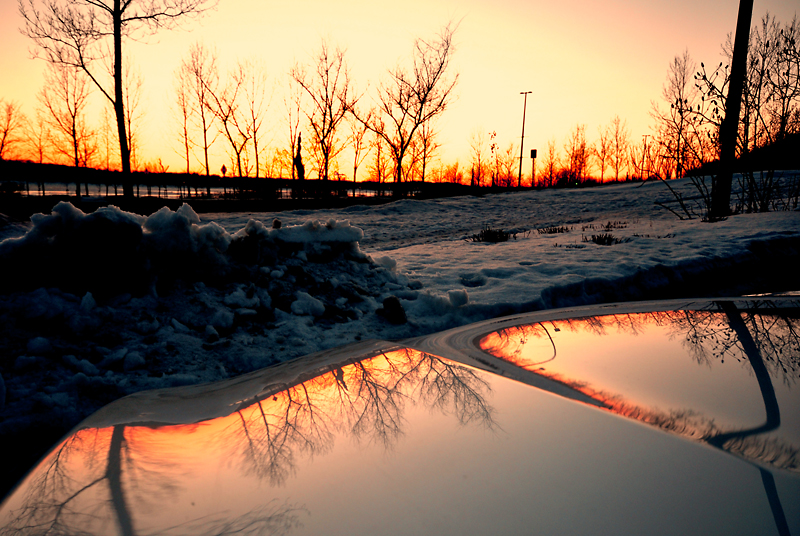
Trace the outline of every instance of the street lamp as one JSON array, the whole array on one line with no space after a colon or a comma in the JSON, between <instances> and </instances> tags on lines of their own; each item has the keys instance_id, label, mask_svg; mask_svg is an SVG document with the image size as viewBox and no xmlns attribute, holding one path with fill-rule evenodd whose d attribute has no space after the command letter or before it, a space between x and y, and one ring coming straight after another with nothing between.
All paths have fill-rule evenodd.
<instances>
[{"instance_id":1,"label":"street lamp","mask_svg":"<svg viewBox=\"0 0 800 536\"><path fill-rule=\"evenodd\" d=\"M524 133L525 125L526 104L527 100L527 94L531 93L531 91L528 91L519 93L524 95L524 103L523 112L522 129L521 142L520 153L520 160L518 180L518 187L521 187L521 182L523 159Z\"/></svg>"}]
</instances>

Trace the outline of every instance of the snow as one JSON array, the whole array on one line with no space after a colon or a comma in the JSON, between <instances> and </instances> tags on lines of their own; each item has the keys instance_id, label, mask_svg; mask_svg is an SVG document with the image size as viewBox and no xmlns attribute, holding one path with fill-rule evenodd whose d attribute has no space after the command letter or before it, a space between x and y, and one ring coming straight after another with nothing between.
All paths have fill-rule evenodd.
<instances>
[{"instance_id":1,"label":"snow","mask_svg":"<svg viewBox=\"0 0 800 536\"><path fill-rule=\"evenodd\" d=\"M221 380L304 355L369 339L393 340L414 337L508 314L584 304L644 299L790 290L778 275L792 273L800 253L800 218L797 211L737 215L715 224L680 219L654 202L670 203L671 195L661 183L644 183L575 190L550 190L431 200L402 200L379 206L357 206L336 210L197 215L188 203L174 212L166 207L149 216L127 213L109 205L87 215L68 203L58 203L49 214L35 214L28 226L6 225L0 229L0 260L4 276L0 285L0 343L5 350L0 365L0 437L21 436L42 423L63 433L110 400L138 391ZM499 243L473 242L470 237L486 226L511 232L511 240ZM592 243L591 236L609 233L621 241L609 246ZM672 186L690 195L692 185L678 180ZM569 232L539 233L549 226Z\"/></svg>"}]
</instances>

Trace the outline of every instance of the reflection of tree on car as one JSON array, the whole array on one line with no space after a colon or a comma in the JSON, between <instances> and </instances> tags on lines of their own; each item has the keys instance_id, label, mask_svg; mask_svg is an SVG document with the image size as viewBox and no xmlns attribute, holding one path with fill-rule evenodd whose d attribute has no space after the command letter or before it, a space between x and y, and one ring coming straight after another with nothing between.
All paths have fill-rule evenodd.
<instances>
[{"instance_id":1,"label":"reflection of tree on car","mask_svg":"<svg viewBox=\"0 0 800 536\"><path fill-rule=\"evenodd\" d=\"M479 345L487 353L508 361L532 373L546 377L594 399L598 406L671 432L695 438L715 447L759 463L753 465L759 470L766 494L779 534L788 534L788 526L773 474L761 464L796 471L800 468L800 449L780 436L763 435L778 429L781 423L780 410L771 378L781 378L788 388L794 387L800 368L800 318L770 310L770 302L752 301L750 309L742 310L732 301L719 301L714 310L685 310L636 314L609 315L508 327L483 337ZM709 364L714 360L736 359L751 370L756 378L767 415L764 423L750 428L729 430L721 429L714 420L690 409L665 411L628 402L621 395L604 391L579 378L572 378L547 371L539 365L557 358L556 344L549 331L585 331L598 336L607 335L610 329L633 334L643 333L648 323L669 328L674 336L683 338L686 349L698 364ZM541 354L522 350L536 338L549 340Z\"/></svg>"},{"instance_id":2,"label":"reflection of tree on car","mask_svg":"<svg viewBox=\"0 0 800 536\"><path fill-rule=\"evenodd\" d=\"M558 393L585 402L579 395L590 398L595 405L675 433L705 441L719 448L776 466L792 470L800 469L800 449L776 437L757 437L778 427L780 419L771 378L781 378L788 388L794 385L800 369L800 319L770 309L770 302L752 301L750 309L740 312L732 302L720 302L715 310L692 310L610 315L542 322L505 328L484 337L479 345L488 353L571 390L575 395ZM767 423L748 432L724 430L712 419L689 409L662 410L642 406L627 400L620 394L607 391L579 377L568 377L540 366L557 358L558 352L552 333L561 331L588 332L598 336L610 335L615 331L637 335L644 332L648 324L666 327L671 330L673 336L683 338L685 348L698 364L709 364L714 360L737 360L755 372L767 410Z\"/></svg>"},{"instance_id":3,"label":"reflection of tree on car","mask_svg":"<svg viewBox=\"0 0 800 536\"><path fill-rule=\"evenodd\" d=\"M389 450L402 434L403 412L406 403L417 403L454 415L461 424L479 424L490 428L494 426L491 408L485 400L489 385L470 369L425 353L404 349L328 369L323 373L303 382L266 395L260 400L237 412L238 419L219 440L237 456L245 473L252 473L274 486L283 484L295 471L296 457L299 453L311 456L328 452L332 447L336 432L345 433L360 441L375 442Z\"/></svg>"},{"instance_id":4,"label":"reflection of tree on car","mask_svg":"<svg viewBox=\"0 0 800 536\"><path fill-rule=\"evenodd\" d=\"M148 448L151 438L149 427L119 425L107 428L79 430L64 441L45 459L43 468L29 486L23 504L14 514L13 521L0 530L0 534L107 534L115 531L127 536L138 533L132 513L170 498L178 486L173 464L168 456L158 456L158 451ZM264 505L234 518L220 514L204 515L171 528L173 533L215 534L240 532L247 533L265 530L279 532L297 525L302 508L271 501Z\"/></svg>"},{"instance_id":5,"label":"reflection of tree on car","mask_svg":"<svg viewBox=\"0 0 800 536\"><path fill-rule=\"evenodd\" d=\"M243 401L232 414L209 421L177 425L154 422L81 429L71 435L44 460L43 467L26 486L22 506L12 513L13 520L0 534L36 533L75 534L104 534L115 530L126 535L162 529L148 529L146 520L134 519L132 512L146 512L168 503L179 493L182 475L194 465L204 468L191 447L219 449L230 454L245 474L251 474L275 487L283 484L295 472L297 456L322 454L332 449L336 434L348 434L360 441L375 442L390 450L403 433L405 404L421 404L455 417L461 425L476 424L493 429L493 410L486 400L490 385L469 368L418 351L402 349L357 361L351 361L301 376L293 385L282 384L259 394L257 398ZM167 533L219 534L240 533L283 533L300 523L304 508L275 500L266 500L262 506L237 517L223 512L201 516L169 529Z\"/></svg>"}]
</instances>

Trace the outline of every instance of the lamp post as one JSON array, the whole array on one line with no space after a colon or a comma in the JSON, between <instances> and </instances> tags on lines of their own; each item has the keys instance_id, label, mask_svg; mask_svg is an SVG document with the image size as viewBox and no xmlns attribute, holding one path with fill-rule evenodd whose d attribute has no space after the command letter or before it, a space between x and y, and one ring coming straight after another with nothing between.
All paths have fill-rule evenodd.
<instances>
[{"instance_id":1,"label":"lamp post","mask_svg":"<svg viewBox=\"0 0 800 536\"><path fill-rule=\"evenodd\" d=\"M525 125L526 104L527 100L527 94L531 93L531 91L528 91L519 93L524 95L524 103L523 112L522 129L521 142L520 153L520 161L518 179L518 187L521 186L521 180L523 160L524 133Z\"/></svg>"}]
</instances>

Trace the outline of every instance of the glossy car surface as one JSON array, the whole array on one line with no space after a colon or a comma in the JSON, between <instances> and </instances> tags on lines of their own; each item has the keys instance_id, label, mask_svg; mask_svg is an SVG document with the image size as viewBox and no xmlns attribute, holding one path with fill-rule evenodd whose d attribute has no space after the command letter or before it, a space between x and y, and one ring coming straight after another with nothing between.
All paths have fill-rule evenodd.
<instances>
[{"instance_id":1,"label":"glossy car surface","mask_svg":"<svg viewBox=\"0 0 800 536\"><path fill-rule=\"evenodd\" d=\"M317 354L220 383L140 393L110 404L82 423L47 456L0 507L1 533L182 534L793 534L800 533L800 320L798 299L751 298L731 301L657 302L550 311L499 319L402 342L374 341Z\"/></svg>"}]
</instances>

